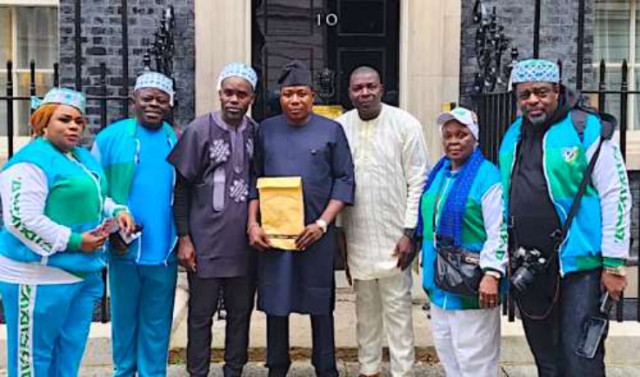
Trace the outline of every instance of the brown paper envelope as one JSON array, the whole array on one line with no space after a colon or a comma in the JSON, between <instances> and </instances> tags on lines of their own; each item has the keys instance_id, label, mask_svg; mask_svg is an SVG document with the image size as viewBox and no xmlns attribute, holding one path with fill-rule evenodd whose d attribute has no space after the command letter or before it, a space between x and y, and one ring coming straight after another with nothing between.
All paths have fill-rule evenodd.
<instances>
[{"instance_id":1,"label":"brown paper envelope","mask_svg":"<svg viewBox=\"0 0 640 377\"><path fill-rule=\"evenodd\" d=\"M295 246L295 241L298 236L304 229L304 207L302 185L301 177L264 177L258 179L257 184L260 194L260 207L262 227L274 248L289 250L297 250Z\"/></svg>"}]
</instances>

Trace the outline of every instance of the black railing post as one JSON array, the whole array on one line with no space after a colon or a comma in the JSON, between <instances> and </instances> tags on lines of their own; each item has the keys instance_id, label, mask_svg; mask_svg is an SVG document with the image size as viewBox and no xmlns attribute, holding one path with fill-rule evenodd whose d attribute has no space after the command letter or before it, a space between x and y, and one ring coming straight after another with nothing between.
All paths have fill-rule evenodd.
<instances>
[{"instance_id":1,"label":"black railing post","mask_svg":"<svg viewBox=\"0 0 640 377\"><path fill-rule=\"evenodd\" d=\"M100 101L100 130L104 129L107 125L108 120L107 117L107 94L106 71L106 65L104 62L100 64L100 75L99 79L100 93L101 94Z\"/></svg>"},{"instance_id":2,"label":"black railing post","mask_svg":"<svg viewBox=\"0 0 640 377\"><path fill-rule=\"evenodd\" d=\"M103 324L109 322L109 306L107 303L107 267L102 269L103 291L102 298L100 304L100 319Z\"/></svg>"},{"instance_id":3,"label":"black railing post","mask_svg":"<svg viewBox=\"0 0 640 377\"><path fill-rule=\"evenodd\" d=\"M36 96L35 69L36 64L34 60L31 60L29 64L30 69L29 88L30 96ZM30 108L30 111L32 114L34 110Z\"/></svg>"},{"instance_id":4,"label":"black railing post","mask_svg":"<svg viewBox=\"0 0 640 377\"><path fill-rule=\"evenodd\" d=\"M491 133L492 139L491 148L492 146L491 155L491 161L496 162L497 148L497 144L498 128L500 124L499 113L498 109L499 103L499 99L500 99L499 95L492 94L492 107L491 111L492 115L492 124L491 128L492 132Z\"/></svg>"},{"instance_id":5,"label":"black railing post","mask_svg":"<svg viewBox=\"0 0 640 377\"><path fill-rule=\"evenodd\" d=\"M106 70L106 65L103 61L99 66L99 80L100 94L99 98L100 104L99 106L100 110L100 128L101 130L105 128L107 124L107 97ZM107 303L108 298L107 293L107 270L105 267L102 271L102 278L104 285L103 292L100 304L100 318L102 323L106 323L109 322L109 306Z\"/></svg>"},{"instance_id":6,"label":"black railing post","mask_svg":"<svg viewBox=\"0 0 640 377\"><path fill-rule=\"evenodd\" d=\"M81 20L82 12L82 8L81 4L82 0L75 0L74 14L75 20L74 18L75 32L74 38L75 48L75 89L81 92L82 86L82 25Z\"/></svg>"},{"instance_id":7,"label":"black railing post","mask_svg":"<svg viewBox=\"0 0 640 377\"><path fill-rule=\"evenodd\" d=\"M603 113L606 109L606 67L604 59L602 59L599 66L599 73L598 96L598 110Z\"/></svg>"},{"instance_id":8,"label":"black railing post","mask_svg":"<svg viewBox=\"0 0 640 377\"><path fill-rule=\"evenodd\" d=\"M122 0L121 5L122 40L122 71L123 89L125 97L122 103L124 117L129 118L129 102L128 98L129 94L129 52L128 29L128 0Z\"/></svg>"},{"instance_id":9,"label":"black railing post","mask_svg":"<svg viewBox=\"0 0 640 377\"><path fill-rule=\"evenodd\" d=\"M6 90L7 100L7 126L8 158L12 158L14 151L14 145L13 141L14 135L14 118L13 95L13 64L11 60L8 60L6 65L7 69L7 79Z\"/></svg>"},{"instance_id":10,"label":"black railing post","mask_svg":"<svg viewBox=\"0 0 640 377\"><path fill-rule=\"evenodd\" d=\"M494 135L493 137L495 125L494 108L494 96L488 93L487 97L488 101L487 112L487 117L488 121L487 126L487 135L489 138L487 145L488 145L488 153L487 157L493 161L493 153Z\"/></svg>"},{"instance_id":11,"label":"black railing post","mask_svg":"<svg viewBox=\"0 0 640 377\"><path fill-rule=\"evenodd\" d=\"M54 87L58 87L60 86L59 79L59 62L58 64L57 62L53 64L53 85Z\"/></svg>"},{"instance_id":12,"label":"black railing post","mask_svg":"<svg viewBox=\"0 0 640 377\"><path fill-rule=\"evenodd\" d=\"M563 83L563 74L564 76L563 67L563 62L561 60L557 60L557 64L559 69L559 79L560 83Z\"/></svg>"},{"instance_id":13,"label":"black railing post","mask_svg":"<svg viewBox=\"0 0 640 377\"><path fill-rule=\"evenodd\" d=\"M583 71L584 49L584 37L585 15L585 0L579 0L578 11L578 26L576 68L576 88L578 91L582 90L583 84Z\"/></svg>"},{"instance_id":14,"label":"black railing post","mask_svg":"<svg viewBox=\"0 0 640 377\"><path fill-rule=\"evenodd\" d=\"M625 298L624 297L624 291L621 293L616 305L616 321L619 322L623 322L624 318L624 308L623 310Z\"/></svg>"},{"instance_id":15,"label":"black railing post","mask_svg":"<svg viewBox=\"0 0 640 377\"><path fill-rule=\"evenodd\" d=\"M620 123L619 121L620 129L620 145L621 151L623 158L626 162L626 158L627 136L626 138L628 111L628 67L626 59L622 62L621 74L622 76L620 92Z\"/></svg>"},{"instance_id":16,"label":"black railing post","mask_svg":"<svg viewBox=\"0 0 640 377\"><path fill-rule=\"evenodd\" d=\"M535 0L534 22L534 26L533 53L533 57L537 59L539 56L540 34L540 29L541 7L541 0Z\"/></svg>"},{"instance_id":17,"label":"black railing post","mask_svg":"<svg viewBox=\"0 0 640 377\"><path fill-rule=\"evenodd\" d=\"M497 121L495 127L494 148L494 158L493 162L497 164L498 152L500 143L501 135L500 131L502 127L505 122L504 115L504 108L506 107L504 103L504 94L500 92L497 96L496 108L498 123Z\"/></svg>"}]
</instances>

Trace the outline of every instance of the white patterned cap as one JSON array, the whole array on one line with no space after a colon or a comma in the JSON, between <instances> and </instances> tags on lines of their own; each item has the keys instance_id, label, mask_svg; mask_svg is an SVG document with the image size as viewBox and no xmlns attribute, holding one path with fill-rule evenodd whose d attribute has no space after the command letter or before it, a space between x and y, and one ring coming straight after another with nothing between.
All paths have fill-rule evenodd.
<instances>
[{"instance_id":1,"label":"white patterned cap","mask_svg":"<svg viewBox=\"0 0 640 377\"><path fill-rule=\"evenodd\" d=\"M234 62L225 66L225 67L218 77L217 85L217 89L220 90L224 80L230 77L238 77L243 79L249 83L255 91L258 79L256 72L251 67L246 64L238 62Z\"/></svg>"},{"instance_id":2,"label":"white patterned cap","mask_svg":"<svg viewBox=\"0 0 640 377\"><path fill-rule=\"evenodd\" d=\"M86 106L86 99L83 93L71 89L54 87L48 92L42 100L34 96L31 97L31 109L35 110L41 106L47 104L62 104L72 106L76 108L85 114Z\"/></svg>"},{"instance_id":3,"label":"white patterned cap","mask_svg":"<svg viewBox=\"0 0 640 377\"><path fill-rule=\"evenodd\" d=\"M467 127L469 129L477 142L479 139L479 128L477 115L474 112L463 107L456 107L450 111L442 113L438 116L436 122L439 127L442 132L442 128L448 121L455 120Z\"/></svg>"},{"instance_id":4,"label":"white patterned cap","mask_svg":"<svg viewBox=\"0 0 640 377\"><path fill-rule=\"evenodd\" d=\"M170 105L173 106L174 102L174 97L173 80L161 73L157 72L144 72L136 79L136 83L135 85L134 92L140 89L147 88L153 88L158 89L166 93L170 98Z\"/></svg>"},{"instance_id":5,"label":"white patterned cap","mask_svg":"<svg viewBox=\"0 0 640 377\"><path fill-rule=\"evenodd\" d=\"M532 82L539 82L560 83L560 75L559 66L555 63L550 61L538 59L531 59L518 62L512 70L511 75L511 84L515 85L519 83Z\"/></svg>"}]
</instances>

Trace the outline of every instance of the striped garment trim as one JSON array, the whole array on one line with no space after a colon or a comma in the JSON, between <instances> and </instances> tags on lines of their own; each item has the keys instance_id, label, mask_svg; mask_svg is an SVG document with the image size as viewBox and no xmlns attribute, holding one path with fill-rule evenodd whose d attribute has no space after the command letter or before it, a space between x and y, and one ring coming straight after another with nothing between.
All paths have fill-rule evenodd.
<instances>
[{"instance_id":1,"label":"striped garment trim","mask_svg":"<svg viewBox=\"0 0 640 377\"><path fill-rule=\"evenodd\" d=\"M33 357L33 316L35 306L37 285L27 285L19 284L18 311L18 350L17 355L18 375L21 377L30 377L34 376Z\"/></svg>"}]
</instances>

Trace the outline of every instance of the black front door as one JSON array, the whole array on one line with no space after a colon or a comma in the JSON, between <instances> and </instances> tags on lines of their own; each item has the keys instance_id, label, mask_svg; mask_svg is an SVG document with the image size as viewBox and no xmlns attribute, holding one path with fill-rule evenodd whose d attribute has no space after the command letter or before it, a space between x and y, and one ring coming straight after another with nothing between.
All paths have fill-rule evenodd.
<instances>
[{"instance_id":1,"label":"black front door","mask_svg":"<svg viewBox=\"0 0 640 377\"><path fill-rule=\"evenodd\" d=\"M341 105L347 109L352 108L347 93L349 75L354 68L363 65L371 66L377 69L386 88L385 102L397 105L399 80L399 16L400 0L253 0L252 63L261 78L253 111L254 117L258 120L280 113L277 82L282 67L293 58L306 63L313 75L318 104Z\"/></svg>"}]
</instances>

